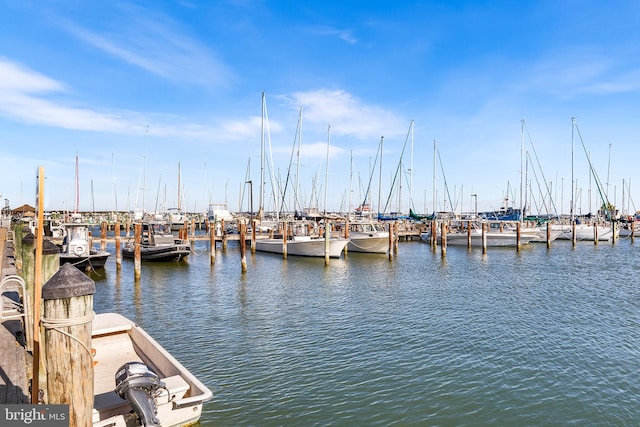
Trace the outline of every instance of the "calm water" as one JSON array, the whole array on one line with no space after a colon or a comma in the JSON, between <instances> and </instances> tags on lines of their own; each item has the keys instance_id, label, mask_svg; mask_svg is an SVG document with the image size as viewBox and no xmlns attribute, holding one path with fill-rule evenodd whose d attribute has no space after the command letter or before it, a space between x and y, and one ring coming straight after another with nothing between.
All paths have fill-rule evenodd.
<instances>
[{"instance_id":1,"label":"calm water","mask_svg":"<svg viewBox=\"0 0 640 427\"><path fill-rule=\"evenodd\" d=\"M492 249L485 256L478 250L450 246L445 259L421 242L402 243L392 262L384 255L349 254L325 267L323 259L288 258L263 253L247 254L248 272L242 275L238 248L230 245L225 254L218 248L215 264L211 267L207 242L198 242L187 264L143 264L140 284L133 283L132 263L124 260L121 274L116 273L114 256L109 260L104 276L96 279L95 311L117 311L137 322L213 390L214 398L204 406L202 426L353 426L637 425L640 421L640 242L621 241L615 245L580 242L574 250L569 242L555 242L549 251L544 244L525 247L519 254L513 249Z\"/></svg>"}]
</instances>

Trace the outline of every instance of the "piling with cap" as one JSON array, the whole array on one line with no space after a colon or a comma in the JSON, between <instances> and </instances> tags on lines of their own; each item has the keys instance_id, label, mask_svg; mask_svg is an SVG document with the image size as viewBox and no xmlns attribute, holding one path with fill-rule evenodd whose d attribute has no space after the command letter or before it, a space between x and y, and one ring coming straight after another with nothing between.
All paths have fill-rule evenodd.
<instances>
[{"instance_id":1,"label":"piling with cap","mask_svg":"<svg viewBox=\"0 0 640 427\"><path fill-rule=\"evenodd\" d=\"M44 317L40 320L45 332L45 342L44 359L47 369L47 395L49 404L69 404L69 426L90 426L92 422L92 412L94 400L94 375L91 345L92 322L94 317L93 304L93 296L95 292L95 282L71 264L64 264L55 275L46 282L42 289L42 297L44 301Z\"/></svg>"},{"instance_id":2,"label":"piling with cap","mask_svg":"<svg viewBox=\"0 0 640 427\"><path fill-rule=\"evenodd\" d=\"M136 281L140 280L141 274L141 227L142 227L140 223L136 223L134 227L134 280Z\"/></svg>"}]
</instances>

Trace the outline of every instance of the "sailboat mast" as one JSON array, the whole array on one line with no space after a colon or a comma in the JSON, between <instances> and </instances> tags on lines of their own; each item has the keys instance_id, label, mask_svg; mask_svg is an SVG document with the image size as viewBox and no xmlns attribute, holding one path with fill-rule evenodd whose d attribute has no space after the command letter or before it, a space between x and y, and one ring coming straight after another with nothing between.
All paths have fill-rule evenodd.
<instances>
[{"instance_id":1,"label":"sailboat mast","mask_svg":"<svg viewBox=\"0 0 640 427\"><path fill-rule=\"evenodd\" d=\"M265 106L265 94L263 90L262 95L262 103L261 126L261 144L260 167L260 186L259 207L259 211L263 210L264 204L264 184L265 180L264 175L264 169L265 147L264 128Z\"/></svg>"},{"instance_id":2,"label":"sailboat mast","mask_svg":"<svg viewBox=\"0 0 640 427\"><path fill-rule=\"evenodd\" d=\"M349 220L351 215L352 209L352 191L353 169L353 150L350 150L350 167L349 194L349 200L347 216L347 220Z\"/></svg>"},{"instance_id":3,"label":"sailboat mast","mask_svg":"<svg viewBox=\"0 0 640 427\"><path fill-rule=\"evenodd\" d=\"M437 201L436 200L436 141L434 138L433 147L433 212L435 215L437 204L436 206Z\"/></svg>"},{"instance_id":4,"label":"sailboat mast","mask_svg":"<svg viewBox=\"0 0 640 427\"><path fill-rule=\"evenodd\" d=\"M412 118L411 123L411 152L409 180L409 208L411 209L413 206L413 187L412 183L413 171L414 171L413 166L413 159L414 137L414 121Z\"/></svg>"},{"instance_id":5,"label":"sailboat mast","mask_svg":"<svg viewBox=\"0 0 640 427\"><path fill-rule=\"evenodd\" d=\"M299 176L300 158L300 154L302 131L302 119L303 107L301 107L299 114L299 127L298 144L296 156L297 157L296 166L296 178L294 196L294 212L301 204L298 198L300 189L299 184Z\"/></svg>"},{"instance_id":6,"label":"sailboat mast","mask_svg":"<svg viewBox=\"0 0 640 427\"><path fill-rule=\"evenodd\" d=\"M523 187L524 183L524 120L521 120L521 158L520 173L521 177L520 182L520 207L519 220L523 222L524 216L524 211L523 209L524 205L524 201L523 199L524 195L524 191Z\"/></svg>"},{"instance_id":7,"label":"sailboat mast","mask_svg":"<svg viewBox=\"0 0 640 427\"><path fill-rule=\"evenodd\" d=\"M328 176L328 163L329 159L330 137L330 133L331 125L328 125L327 135L327 150L326 155L325 176L324 201L324 215L326 216L327 211L326 206L327 202L327 198Z\"/></svg>"},{"instance_id":8,"label":"sailboat mast","mask_svg":"<svg viewBox=\"0 0 640 427\"><path fill-rule=\"evenodd\" d=\"M78 213L79 209L79 185L78 164L78 153L76 153L75 166L75 202L74 213Z\"/></svg>"},{"instance_id":9,"label":"sailboat mast","mask_svg":"<svg viewBox=\"0 0 640 427\"><path fill-rule=\"evenodd\" d=\"M382 162L383 144L383 140L384 136L381 136L380 145L380 155L379 176L379 182L378 203L378 217L380 217L381 198L382 178Z\"/></svg>"},{"instance_id":10,"label":"sailboat mast","mask_svg":"<svg viewBox=\"0 0 640 427\"><path fill-rule=\"evenodd\" d=\"M571 223L573 223L574 217L574 135L575 121L575 117L572 117L571 141L571 194L570 209Z\"/></svg>"},{"instance_id":11,"label":"sailboat mast","mask_svg":"<svg viewBox=\"0 0 640 427\"><path fill-rule=\"evenodd\" d=\"M181 176L180 161L178 164L178 199L177 204L178 212L181 212Z\"/></svg>"}]
</instances>

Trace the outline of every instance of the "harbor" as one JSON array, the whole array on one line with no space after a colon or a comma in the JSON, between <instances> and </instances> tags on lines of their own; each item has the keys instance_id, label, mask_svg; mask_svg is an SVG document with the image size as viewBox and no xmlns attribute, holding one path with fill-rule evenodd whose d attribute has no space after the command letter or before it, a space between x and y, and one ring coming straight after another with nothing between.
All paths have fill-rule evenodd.
<instances>
[{"instance_id":1,"label":"harbor","mask_svg":"<svg viewBox=\"0 0 640 427\"><path fill-rule=\"evenodd\" d=\"M640 383L633 373L640 369L636 264L638 246L630 237L611 242L555 241L551 245L530 243L517 249L452 246L444 254L426 241L403 239L391 259L388 254L344 253L326 265L321 258L289 256L247 251L247 270L240 269L241 241L233 240L215 246L215 259L212 263L210 239L202 229L196 233L190 255L180 262L142 263L139 281L134 279L134 261L123 259L118 269L115 255L108 258L104 267L84 273L95 282L94 312L121 314L142 327L212 391L212 399L204 404L199 425L393 425L445 425L548 424L631 425L640 409L637 399ZM13 393L14 398L29 399L28 385L9 379L21 392ZM116 240L108 236L105 251L114 253ZM11 256L4 257L3 273L11 271ZM3 350L2 370L9 375L7 355ZM20 350L20 342L14 335L7 341ZM93 227L94 235L100 236L100 227Z\"/></svg>"}]
</instances>

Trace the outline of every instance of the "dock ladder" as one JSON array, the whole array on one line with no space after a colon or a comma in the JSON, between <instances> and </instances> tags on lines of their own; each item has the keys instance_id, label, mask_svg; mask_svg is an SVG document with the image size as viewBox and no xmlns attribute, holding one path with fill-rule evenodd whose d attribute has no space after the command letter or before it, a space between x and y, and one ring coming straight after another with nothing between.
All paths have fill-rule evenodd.
<instances>
[{"instance_id":1,"label":"dock ladder","mask_svg":"<svg viewBox=\"0 0 640 427\"><path fill-rule=\"evenodd\" d=\"M19 275L9 275L0 280L0 300L2 303L2 309L0 312L0 322L7 320L24 318L27 315L26 304L27 299L26 294L26 288L24 280Z\"/></svg>"}]
</instances>

